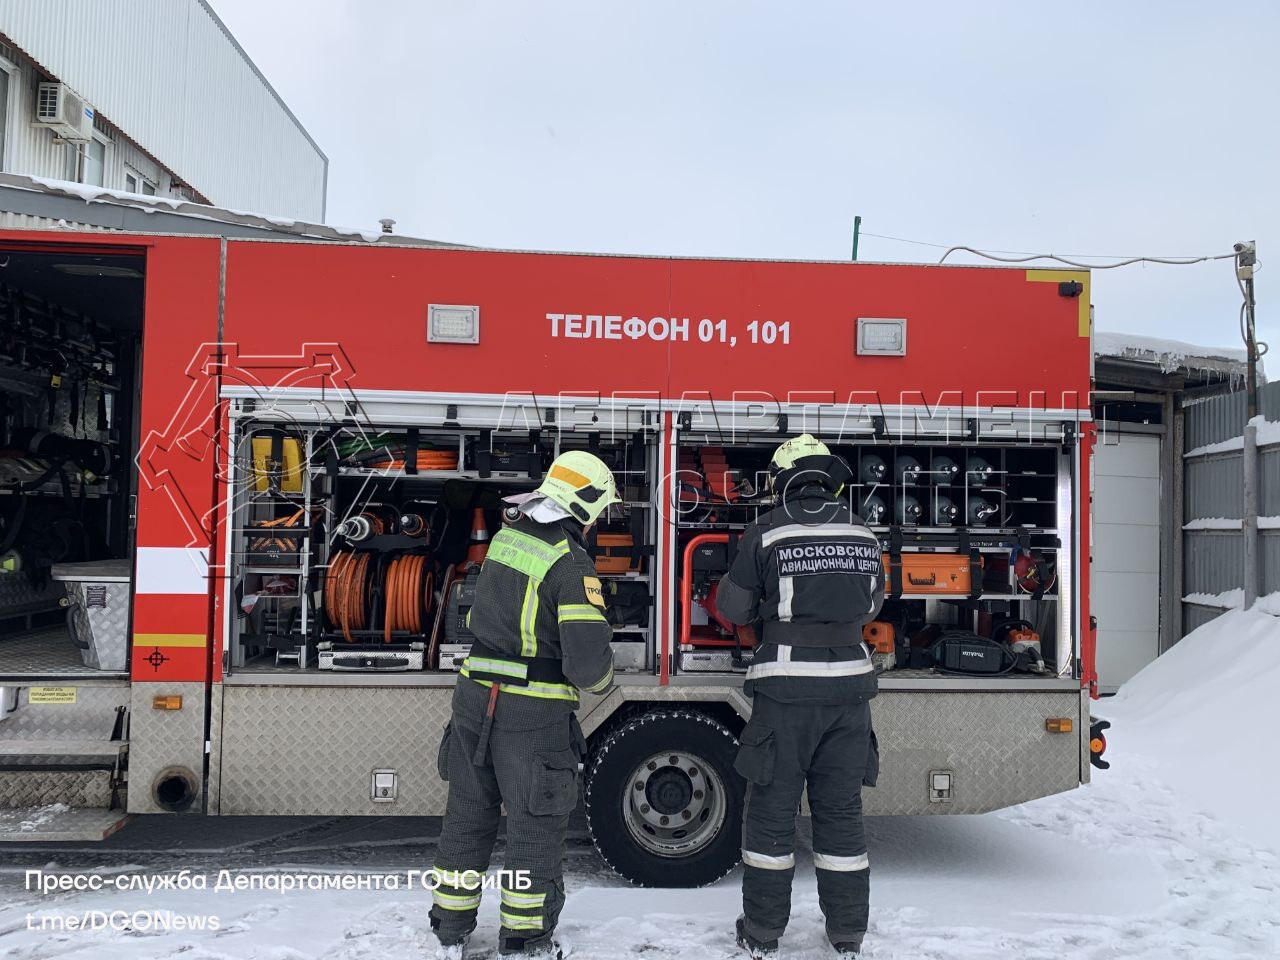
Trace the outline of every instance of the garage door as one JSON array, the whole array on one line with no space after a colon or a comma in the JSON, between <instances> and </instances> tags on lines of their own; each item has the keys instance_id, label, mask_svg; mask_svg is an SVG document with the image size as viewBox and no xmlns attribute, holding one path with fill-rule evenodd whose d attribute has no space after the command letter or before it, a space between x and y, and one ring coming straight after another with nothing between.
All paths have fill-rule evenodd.
<instances>
[{"instance_id":1,"label":"garage door","mask_svg":"<svg viewBox=\"0 0 1280 960\"><path fill-rule=\"evenodd\" d=\"M1092 603L1098 621L1097 667L1101 692L1111 692L1158 656L1161 487L1159 471L1160 437L1134 434L1112 435L1095 447Z\"/></svg>"}]
</instances>

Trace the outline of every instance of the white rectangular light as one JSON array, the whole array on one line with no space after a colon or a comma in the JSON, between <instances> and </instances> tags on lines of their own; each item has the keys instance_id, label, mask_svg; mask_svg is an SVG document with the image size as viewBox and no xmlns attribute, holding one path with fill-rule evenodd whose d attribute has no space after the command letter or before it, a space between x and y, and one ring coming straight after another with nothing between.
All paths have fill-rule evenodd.
<instances>
[{"instance_id":1,"label":"white rectangular light","mask_svg":"<svg viewBox=\"0 0 1280 960\"><path fill-rule=\"evenodd\" d=\"M857 318L857 331L856 354L863 355L906 356L906 320L902 318Z\"/></svg>"},{"instance_id":2,"label":"white rectangular light","mask_svg":"<svg viewBox=\"0 0 1280 960\"><path fill-rule=\"evenodd\" d=\"M479 306L430 304L428 308L428 342L471 343L479 343Z\"/></svg>"}]
</instances>

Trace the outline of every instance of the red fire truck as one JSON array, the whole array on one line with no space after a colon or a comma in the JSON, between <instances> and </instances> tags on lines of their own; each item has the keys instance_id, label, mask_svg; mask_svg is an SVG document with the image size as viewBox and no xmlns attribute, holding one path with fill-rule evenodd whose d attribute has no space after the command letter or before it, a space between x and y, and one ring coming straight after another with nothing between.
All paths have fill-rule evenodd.
<instances>
[{"instance_id":1,"label":"red fire truck","mask_svg":"<svg viewBox=\"0 0 1280 960\"><path fill-rule=\"evenodd\" d=\"M977 813L1073 788L1089 780L1093 637L1088 595L1091 330L1088 274L1079 271L825 262L754 261L509 252L382 241L353 243L67 231L0 232L0 388L4 389L0 532L0 833L21 839L105 836L129 813L245 815L438 815L444 803L435 752L469 638L464 619L484 538L501 524L503 497L531 489L560 450L592 449L615 468L624 495L592 535L615 629L616 688L582 701L580 717L591 746L583 796L597 847L617 872L638 883L707 883L737 863L742 789L731 762L750 705L740 689L753 640L718 619L713 597L732 539L770 500L762 472L780 440L808 431L848 459L855 477L844 493L882 539L889 600L865 638L882 670L873 714L883 762L878 786L865 794L869 814Z\"/></svg>"}]
</instances>

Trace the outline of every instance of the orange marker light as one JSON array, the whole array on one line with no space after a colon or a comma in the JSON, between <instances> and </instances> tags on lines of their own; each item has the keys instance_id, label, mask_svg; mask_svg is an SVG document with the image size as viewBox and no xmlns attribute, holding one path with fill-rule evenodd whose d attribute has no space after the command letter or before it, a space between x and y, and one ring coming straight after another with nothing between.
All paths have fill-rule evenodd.
<instances>
[{"instance_id":1,"label":"orange marker light","mask_svg":"<svg viewBox=\"0 0 1280 960\"><path fill-rule=\"evenodd\" d=\"M1073 720L1070 718L1048 718L1045 722L1045 727L1048 732L1053 733L1070 733L1073 729Z\"/></svg>"},{"instance_id":2,"label":"orange marker light","mask_svg":"<svg viewBox=\"0 0 1280 960\"><path fill-rule=\"evenodd\" d=\"M1099 737L1095 737L1090 740L1090 751L1094 754L1101 754L1105 749L1105 741Z\"/></svg>"},{"instance_id":3,"label":"orange marker light","mask_svg":"<svg viewBox=\"0 0 1280 960\"><path fill-rule=\"evenodd\" d=\"M153 708L159 710L165 710L174 711L182 709L182 695L164 695L153 697Z\"/></svg>"}]
</instances>

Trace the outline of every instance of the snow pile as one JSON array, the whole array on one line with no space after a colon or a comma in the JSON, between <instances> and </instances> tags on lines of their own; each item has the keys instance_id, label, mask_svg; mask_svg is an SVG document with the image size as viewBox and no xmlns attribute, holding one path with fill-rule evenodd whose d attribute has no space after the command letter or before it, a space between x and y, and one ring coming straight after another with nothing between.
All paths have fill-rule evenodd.
<instances>
[{"instance_id":1,"label":"snow pile","mask_svg":"<svg viewBox=\"0 0 1280 960\"><path fill-rule=\"evenodd\" d=\"M1248 360L1244 349L1203 346L1175 340L1135 335L1097 331L1094 335L1094 350L1096 355L1122 358L1157 364L1163 373L1171 373L1191 363L1209 360L1244 363Z\"/></svg>"},{"instance_id":2,"label":"snow pile","mask_svg":"<svg viewBox=\"0 0 1280 960\"><path fill-rule=\"evenodd\" d=\"M1155 774L1181 797L1241 837L1280 852L1280 820L1275 813L1275 794L1280 781L1276 765L1275 699L1280 688L1280 619L1262 609L1280 610L1280 595L1272 595L1250 611L1233 609L1196 630L1122 686L1115 698L1094 705L1094 714L1113 721L1112 742L1119 749L1114 761L1123 765L1133 760L1151 765ZM1243 602L1231 595L1222 595L1228 601Z\"/></svg>"}]
</instances>

